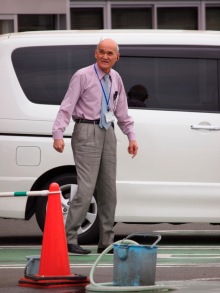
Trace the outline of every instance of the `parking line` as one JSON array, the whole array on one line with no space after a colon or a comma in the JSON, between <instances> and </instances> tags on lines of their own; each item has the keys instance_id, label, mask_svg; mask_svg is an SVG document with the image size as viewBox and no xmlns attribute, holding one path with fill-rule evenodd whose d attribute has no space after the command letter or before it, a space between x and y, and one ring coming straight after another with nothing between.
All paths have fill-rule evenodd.
<instances>
[{"instance_id":1,"label":"parking line","mask_svg":"<svg viewBox=\"0 0 220 293\"><path fill-rule=\"evenodd\" d=\"M202 266L211 267L220 267L220 246L162 246L158 247L157 260L157 267L180 267L187 266L191 267L193 266L198 267ZM26 256L35 255L40 255L41 251L41 246L35 246L31 247L29 246L4 246L0 248L0 268L24 268L27 262ZM92 254L86 255L73 255L69 254L70 267L80 268L81 267L91 268L99 255L95 253L98 246L89 246L92 250ZM107 268L108 267L113 267L113 255L105 255L98 266L99 267Z\"/></svg>"}]
</instances>

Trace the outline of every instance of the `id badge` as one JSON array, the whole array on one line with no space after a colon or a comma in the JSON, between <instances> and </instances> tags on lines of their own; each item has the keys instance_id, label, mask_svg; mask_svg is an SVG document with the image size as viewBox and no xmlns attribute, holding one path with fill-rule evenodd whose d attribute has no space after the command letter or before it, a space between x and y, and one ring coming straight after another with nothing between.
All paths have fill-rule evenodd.
<instances>
[{"instance_id":1,"label":"id badge","mask_svg":"<svg viewBox=\"0 0 220 293\"><path fill-rule=\"evenodd\" d=\"M109 123L114 122L115 118L114 113L111 111L107 112L106 111L105 116L106 122Z\"/></svg>"}]
</instances>

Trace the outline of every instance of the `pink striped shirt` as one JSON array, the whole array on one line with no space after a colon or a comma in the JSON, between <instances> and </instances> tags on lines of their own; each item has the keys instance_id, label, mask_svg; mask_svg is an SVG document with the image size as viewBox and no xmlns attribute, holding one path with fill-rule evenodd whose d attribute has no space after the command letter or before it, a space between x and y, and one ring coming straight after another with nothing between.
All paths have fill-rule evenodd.
<instances>
[{"instance_id":1,"label":"pink striped shirt","mask_svg":"<svg viewBox=\"0 0 220 293\"><path fill-rule=\"evenodd\" d=\"M93 65L78 70L72 77L68 89L59 109L52 131L54 139L63 139L63 134L70 121L71 117L74 121L81 118L82 119L95 120L100 119L101 104L103 92L100 82L105 74L95 63L98 75L96 73ZM133 127L133 119L128 114L127 98L121 77L114 69L109 72L111 83L110 89L111 88L109 104L110 110L114 111L114 114L117 119L118 124L123 133L127 136L129 140L135 140L135 133ZM117 97L115 100L116 93L117 91Z\"/></svg>"}]
</instances>

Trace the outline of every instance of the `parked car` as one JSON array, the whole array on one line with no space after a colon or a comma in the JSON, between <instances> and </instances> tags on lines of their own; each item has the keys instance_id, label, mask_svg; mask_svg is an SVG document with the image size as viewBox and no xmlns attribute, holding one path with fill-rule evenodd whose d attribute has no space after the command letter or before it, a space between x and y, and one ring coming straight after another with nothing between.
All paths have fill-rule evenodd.
<instances>
[{"instance_id":1,"label":"parked car","mask_svg":"<svg viewBox=\"0 0 220 293\"><path fill-rule=\"evenodd\" d=\"M77 177L70 142L74 121L67 128L64 136L66 147L64 153L60 154L53 149L51 131L60 104L65 94L71 77L76 70L94 63L94 51L99 40L104 37L110 37L119 43L121 56L115 67L122 77L128 95L129 113L134 118L139 150L138 156L133 159L127 154L128 140L115 124L118 154L117 183L118 198L115 222L138 223L154 223L165 222L174 223L197 222L220 223L220 60L220 32L205 31L113 30L101 31L66 31L14 33L0 36L0 75L1 85L0 102L0 154L1 158L0 181L0 192L14 191L44 190L49 188L50 183L57 182L60 186L62 193L61 201L65 220L68 210L69 202L76 192L77 186ZM0 197L0 218L15 218L28 220L35 214L39 226L43 231L47 201L47 197L26 197L6 198ZM86 218L79 232L79 242L83 244L96 240L98 236L97 204L93 198Z\"/></svg>"}]
</instances>

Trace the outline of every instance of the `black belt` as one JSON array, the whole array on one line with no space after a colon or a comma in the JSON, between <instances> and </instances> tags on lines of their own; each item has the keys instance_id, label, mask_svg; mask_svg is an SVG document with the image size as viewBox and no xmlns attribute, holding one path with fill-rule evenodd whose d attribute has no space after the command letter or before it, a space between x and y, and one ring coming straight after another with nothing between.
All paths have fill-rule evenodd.
<instances>
[{"instance_id":1,"label":"black belt","mask_svg":"<svg viewBox=\"0 0 220 293\"><path fill-rule=\"evenodd\" d=\"M100 120L101 119L94 120L80 119L76 119L75 122L78 123L84 123L95 124L99 124ZM111 121L111 126L114 127L114 123L112 122Z\"/></svg>"},{"instance_id":2,"label":"black belt","mask_svg":"<svg viewBox=\"0 0 220 293\"><path fill-rule=\"evenodd\" d=\"M94 120L80 119L76 119L75 122L78 123L84 123L95 124L99 124L100 120L101 119Z\"/></svg>"}]
</instances>

